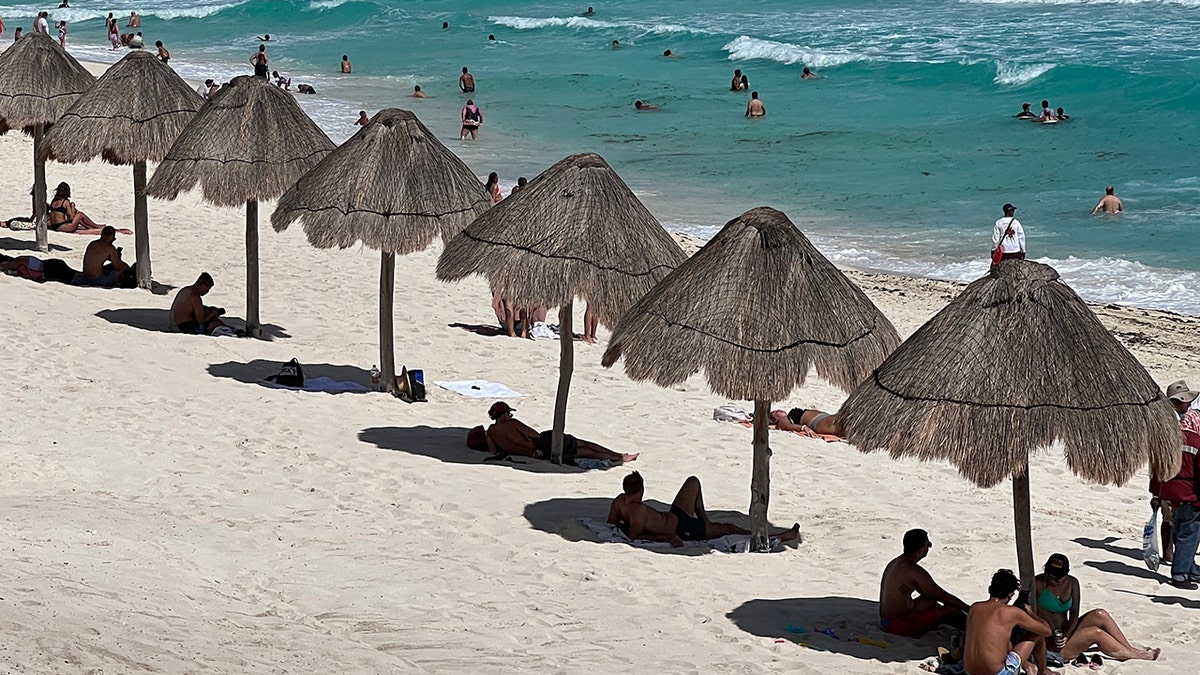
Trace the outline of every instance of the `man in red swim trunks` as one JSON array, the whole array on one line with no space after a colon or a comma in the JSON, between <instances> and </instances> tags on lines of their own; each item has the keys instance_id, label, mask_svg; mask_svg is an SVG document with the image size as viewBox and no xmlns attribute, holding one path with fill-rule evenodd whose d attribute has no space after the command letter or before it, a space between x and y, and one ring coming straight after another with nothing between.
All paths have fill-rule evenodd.
<instances>
[{"instance_id":1,"label":"man in red swim trunks","mask_svg":"<svg viewBox=\"0 0 1200 675\"><path fill-rule=\"evenodd\" d=\"M918 637L944 623L961 629L965 626L965 617L969 607L965 602L941 588L919 562L928 555L931 543L925 530L915 528L905 533L903 539L904 553L891 561L883 571L880 588L880 624L884 631L901 636Z\"/></svg>"}]
</instances>

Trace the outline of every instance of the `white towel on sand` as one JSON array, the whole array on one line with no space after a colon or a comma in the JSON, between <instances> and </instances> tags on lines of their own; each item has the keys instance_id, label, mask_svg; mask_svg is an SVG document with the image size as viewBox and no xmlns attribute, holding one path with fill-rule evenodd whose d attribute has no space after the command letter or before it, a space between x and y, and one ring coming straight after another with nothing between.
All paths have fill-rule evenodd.
<instances>
[{"instance_id":1,"label":"white towel on sand","mask_svg":"<svg viewBox=\"0 0 1200 675\"><path fill-rule=\"evenodd\" d=\"M515 391L502 384L483 380L468 380L464 381L437 381L433 383L442 388L473 398L494 398L498 399L522 397L521 393Z\"/></svg>"},{"instance_id":2,"label":"white towel on sand","mask_svg":"<svg viewBox=\"0 0 1200 675\"><path fill-rule=\"evenodd\" d=\"M370 392L371 388L353 381L337 381L327 377L318 377L314 378L306 378L304 387L291 387L264 380L260 382L269 387L299 391L309 391L333 393L355 393Z\"/></svg>"},{"instance_id":3,"label":"white towel on sand","mask_svg":"<svg viewBox=\"0 0 1200 675\"><path fill-rule=\"evenodd\" d=\"M643 540L632 540L623 532L615 526L602 520L591 518L578 518L578 521L597 536L601 542L616 543L624 543L637 547L653 550L666 550L672 548L669 543ZM704 541L683 541L684 548L692 548L705 547L725 553L744 553L749 551L751 537L747 535L728 535L723 537ZM781 541L773 536L770 541L772 551L781 550Z\"/></svg>"}]
</instances>

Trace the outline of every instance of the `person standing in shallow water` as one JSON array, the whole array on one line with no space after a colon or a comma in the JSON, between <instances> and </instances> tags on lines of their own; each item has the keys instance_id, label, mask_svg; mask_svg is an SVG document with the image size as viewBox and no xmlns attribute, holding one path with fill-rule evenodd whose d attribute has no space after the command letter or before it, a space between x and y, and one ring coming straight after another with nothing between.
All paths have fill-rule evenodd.
<instances>
[{"instance_id":1,"label":"person standing in shallow water","mask_svg":"<svg viewBox=\"0 0 1200 675\"><path fill-rule=\"evenodd\" d=\"M350 74L352 71L352 67L347 55L343 55L340 68L342 73L346 74Z\"/></svg>"},{"instance_id":2,"label":"person standing in shallow water","mask_svg":"<svg viewBox=\"0 0 1200 675\"><path fill-rule=\"evenodd\" d=\"M269 61L265 45L260 44L257 52L252 55L249 60L254 67L254 76L268 79L269 69L268 65Z\"/></svg>"},{"instance_id":3,"label":"person standing in shallow water","mask_svg":"<svg viewBox=\"0 0 1200 675\"><path fill-rule=\"evenodd\" d=\"M759 93L755 90L751 95L751 99L748 103L746 108L745 117L754 118L760 118L766 116L766 110L764 105L759 98Z\"/></svg>"},{"instance_id":4,"label":"person standing in shallow water","mask_svg":"<svg viewBox=\"0 0 1200 675\"><path fill-rule=\"evenodd\" d=\"M469 72L468 67L464 66L462 69L462 74L459 79L460 90L465 93L473 93L475 90L475 82L472 74Z\"/></svg>"},{"instance_id":5,"label":"person standing in shallow water","mask_svg":"<svg viewBox=\"0 0 1200 675\"><path fill-rule=\"evenodd\" d=\"M1003 255L1002 260L1015 259L1025 260L1026 254L1026 244L1025 235L1021 222L1015 218L1015 206L1007 202L1002 208L1004 216L995 222L993 237L993 250L998 246L1003 246Z\"/></svg>"}]
</instances>

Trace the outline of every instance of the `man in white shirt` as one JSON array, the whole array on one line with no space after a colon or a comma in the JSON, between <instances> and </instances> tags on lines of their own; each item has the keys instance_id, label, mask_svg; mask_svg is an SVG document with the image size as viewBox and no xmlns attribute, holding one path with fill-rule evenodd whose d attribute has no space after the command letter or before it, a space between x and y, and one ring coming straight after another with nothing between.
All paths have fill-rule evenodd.
<instances>
[{"instance_id":1,"label":"man in white shirt","mask_svg":"<svg viewBox=\"0 0 1200 675\"><path fill-rule=\"evenodd\" d=\"M209 92L214 84L214 80L210 78L205 80L206 81L197 87L196 91L202 98L207 99L209 98Z\"/></svg>"},{"instance_id":2,"label":"man in white shirt","mask_svg":"<svg viewBox=\"0 0 1200 675\"><path fill-rule=\"evenodd\" d=\"M35 32L39 33L48 34L48 22L47 18L48 12L39 12L39 13L35 21L34 28Z\"/></svg>"},{"instance_id":3,"label":"man in white shirt","mask_svg":"<svg viewBox=\"0 0 1200 675\"><path fill-rule=\"evenodd\" d=\"M993 237L993 250L998 246L1002 247L1003 255L1002 260L1015 259L1025 259L1026 251L1025 235L1020 221L1015 218L1015 208L1010 202L1003 205L1004 216L995 222Z\"/></svg>"}]
</instances>

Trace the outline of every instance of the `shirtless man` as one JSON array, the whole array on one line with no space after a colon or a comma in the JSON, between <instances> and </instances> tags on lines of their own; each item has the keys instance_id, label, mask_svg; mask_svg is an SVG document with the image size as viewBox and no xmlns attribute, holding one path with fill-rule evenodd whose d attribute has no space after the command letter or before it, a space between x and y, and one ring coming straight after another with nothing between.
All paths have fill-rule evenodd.
<instances>
[{"instance_id":1,"label":"shirtless man","mask_svg":"<svg viewBox=\"0 0 1200 675\"><path fill-rule=\"evenodd\" d=\"M120 249L114 246L116 229L111 226L105 226L97 239L89 243L85 250L83 261L83 271L76 277L76 282L82 285L105 287L115 287L119 281L121 274L129 269L128 265L122 261Z\"/></svg>"},{"instance_id":2,"label":"shirtless man","mask_svg":"<svg viewBox=\"0 0 1200 675\"><path fill-rule=\"evenodd\" d=\"M766 115L766 111L765 107L759 98L759 93L755 91L751 93L752 98L747 105L745 116L751 118L758 118Z\"/></svg>"},{"instance_id":3,"label":"shirtless man","mask_svg":"<svg viewBox=\"0 0 1200 675\"><path fill-rule=\"evenodd\" d=\"M908 637L917 637L946 623L961 629L968 606L965 602L941 588L919 562L928 555L931 543L925 530L914 529L905 533L903 539L904 553L889 562L882 574L880 588L880 624L885 632Z\"/></svg>"},{"instance_id":4,"label":"shirtless man","mask_svg":"<svg viewBox=\"0 0 1200 675\"><path fill-rule=\"evenodd\" d=\"M459 85L462 92L467 93L471 93L475 91L475 82L472 74L469 74L468 67L464 66L462 69L462 74L459 79Z\"/></svg>"},{"instance_id":5,"label":"shirtless man","mask_svg":"<svg viewBox=\"0 0 1200 675\"><path fill-rule=\"evenodd\" d=\"M422 91L420 85L414 85L414 91L411 95L411 97L416 98L427 98L427 94Z\"/></svg>"},{"instance_id":6,"label":"shirtless man","mask_svg":"<svg viewBox=\"0 0 1200 675\"><path fill-rule=\"evenodd\" d=\"M370 123L370 119L367 114L365 110L360 110L358 119L355 121L354 125L361 126L365 126Z\"/></svg>"},{"instance_id":7,"label":"shirtless man","mask_svg":"<svg viewBox=\"0 0 1200 675\"><path fill-rule=\"evenodd\" d=\"M1022 111L1013 116L1018 119L1025 119L1030 120L1037 119L1037 116L1030 109L1032 104L1026 102L1022 104Z\"/></svg>"},{"instance_id":8,"label":"shirtless man","mask_svg":"<svg viewBox=\"0 0 1200 675\"><path fill-rule=\"evenodd\" d=\"M634 105L636 110L642 111L646 111L659 110L658 106L653 105L645 103L641 100L637 100Z\"/></svg>"},{"instance_id":9,"label":"shirtless man","mask_svg":"<svg viewBox=\"0 0 1200 675\"><path fill-rule=\"evenodd\" d=\"M740 91L744 89L741 81L742 75L742 71L739 69L735 69L734 71L730 89L732 91Z\"/></svg>"},{"instance_id":10,"label":"shirtless man","mask_svg":"<svg viewBox=\"0 0 1200 675\"><path fill-rule=\"evenodd\" d=\"M999 570L993 575L989 590L989 599L973 604L969 609L964 649L964 664L967 675L1018 675L1023 669L1030 675L1041 673L1053 675L1045 666L1045 660L1044 641L1052 632L1049 624L1031 613L1027 607L1009 606L1009 602L1020 588L1020 583L1011 570ZM1016 626L1024 630L1026 639L1014 645L1010 640ZM1030 661L1036 648L1038 652L1036 665Z\"/></svg>"},{"instance_id":11,"label":"shirtless man","mask_svg":"<svg viewBox=\"0 0 1200 675\"><path fill-rule=\"evenodd\" d=\"M226 325L218 318L226 313L224 308L204 306L201 299L214 287L214 279L204 271L192 285L183 287L177 294L170 309L171 322L181 333L201 335L210 335L216 328Z\"/></svg>"},{"instance_id":12,"label":"shirtless man","mask_svg":"<svg viewBox=\"0 0 1200 675\"><path fill-rule=\"evenodd\" d=\"M668 512L659 511L643 503L644 491L644 481L636 470L625 477L622 484L623 492L615 498L611 504L607 522L616 526L632 539L666 542L675 547L681 547L684 541L703 541L729 535L750 535L749 531L732 524L714 522L709 519L704 507L701 483L697 477L691 476L686 479L676 496ZM799 539L799 523L790 529L774 535L784 542Z\"/></svg>"},{"instance_id":13,"label":"shirtless man","mask_svg":"<svg viewBox=\"0 0 1200 675\"><path fill-rule=\"evenodd\" d=\"M549 458L551 449L551 431L540 433L516 419L512 414L516 411L501 400L492 405L488 412L489 417L495 422L486 430L489 451L495 454L504 453L539 458ZM564 435L564 446L571 437L577 445L575 458L606 460L619 464L636 460L639 454L623 454L612 451L596 443Z\"/></svg>"},{"instance_id":14,"label":"shirtless man","mask_svg":"<svg viewBox=\"0 0 1200 675\"><path fill-rule=\"evenodd\" d=\"M342 59L340 65L341 73L346 74L352 73L352 67L351 63L348 58L348 55L342 55Z\"/></svg>"},{"instance_id":15,"label":"shirtless man","mask_svg":"<svg viewBox=\"0 0 1200 675\"><path fill-rule=\"evenodd\" d=\"M126 27L133 28L140 28L141 26L140 18L136 11L131 11Z\"/></svg>"},{"instance_id":16,"label":"shirtless man","mask_svg":"<svg viewBox=\"0 0 1200 675\"><path fill-rule=\"evenodd\" d=\"M1119 213L1123 212L1123 208L1122 201L1115 194L1115 190L1114 186L1110 185L1106 187L1105 194L1091 212L1093 215L1099 212L1110 213Z\"/></svg>"},{"instance_id":17,"label":"shirtless man","mask_svg":"<svg viewBox=\"0 0 1200 675\"><path fill-rule=\"evenodd\" d=\"M843 431L837 413L826 413L820 410L794 408L786 413L781 410L772 411L771 417L778 429L786 431L802 431L804 426L819 434L838 436L843 436Z\"/></svg>"}]
</instances>

